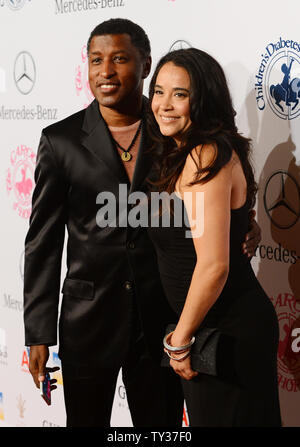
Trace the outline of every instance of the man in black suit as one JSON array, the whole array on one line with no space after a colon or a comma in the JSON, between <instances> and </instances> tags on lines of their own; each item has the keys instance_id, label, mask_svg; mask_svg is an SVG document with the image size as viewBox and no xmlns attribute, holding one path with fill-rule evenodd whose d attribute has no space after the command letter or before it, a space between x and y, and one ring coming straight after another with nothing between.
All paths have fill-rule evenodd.
<instances>
[{"instance_id":1,"label":"man in black suit","mask_svg":"<svg viewBox=\"0 0 300 447\"><path fill-rule=\"evenodd\" d=\"M137 25L125 19L112 19L97 26L91 34L88 44L89 80L95 99L89 107L43 130L38 151L30 225L25 244L24 301L25 344L30 347L30 371L37 387L43 379L49 354L49 346L56 345L61 266L65 227L68 232L67 255L67 274L62 287L63 297L59 321L59 355L61 359L68 426L109 426L116 381L121 367L129 406L134 426L180 426L182 422L183 398L178 377L167 368L160 368L164 327L175 318L166 301L160 281L155 253L145 229L122 226L99 228L96 217L99 207L96 199L99 193L105 191L111 192L119 203L119 184L127 185L128 193L146 190L145 180L151 169L145 125L146 100L143 96L143 80L148 76L151 67L150 44L145 32ZM249 247L250 253L260 240L257 229L250 238Z\"/></svg>"}]
</instances>

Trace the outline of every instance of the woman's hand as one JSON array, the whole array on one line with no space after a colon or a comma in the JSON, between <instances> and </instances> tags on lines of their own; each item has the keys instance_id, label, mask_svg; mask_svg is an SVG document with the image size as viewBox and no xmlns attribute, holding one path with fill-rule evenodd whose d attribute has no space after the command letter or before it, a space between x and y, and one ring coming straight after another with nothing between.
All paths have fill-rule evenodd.
<instances>
[{"instance_id":1,"label":"woman's hand","mask_svg":"<svg viewBox=\"0 0 300 447\"><path fill-rule=\"evenodd\" d=\"M179 376L186 380L190 380L197 376L198 372L192 370L191 367L191 363L190 356L187 357L187 358L181 361L178 361L170 359L170 365ZM172 356L174 356L175 357L176 356L172 354Z\"/></svg>"},{"instance_id":2,"label":"woman's hand","mask_svg":"<svg viewBox=\"0 0 300 447\"><path fill-rule=\"evenodd\" d=\"M192 370L191 365L190 355L185 358L186 359L180 360L176 360L170 359L170 365L179 376L186 380L191 380L199 374L197 372ZM172 346L183 346L189 343L190 339L191 338L181 337L176 331L172 334L170 342ZM184 356L184 353L180 353L176 354L176 352L171 352L171 356L175 358L180 358Z\"/></svg>"}]
</instances>

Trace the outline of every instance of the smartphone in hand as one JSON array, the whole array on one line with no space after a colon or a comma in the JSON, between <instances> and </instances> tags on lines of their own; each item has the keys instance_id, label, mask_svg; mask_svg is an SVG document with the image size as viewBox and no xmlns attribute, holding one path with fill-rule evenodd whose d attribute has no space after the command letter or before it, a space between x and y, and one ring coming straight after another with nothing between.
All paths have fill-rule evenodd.
<instances>
[{"instance_id":1,"label":"smartphone in hand","mask_svg":"<svg viewBox=\"0 0 300 447\"><path fill-rule=\"evenodd\" d=\"M50 375L47 371L47 373L45 373L45 380L42 382L40 382L40 394L47 404L47 405L51 405L51 390Z\"/></svg>"}]
</instances>

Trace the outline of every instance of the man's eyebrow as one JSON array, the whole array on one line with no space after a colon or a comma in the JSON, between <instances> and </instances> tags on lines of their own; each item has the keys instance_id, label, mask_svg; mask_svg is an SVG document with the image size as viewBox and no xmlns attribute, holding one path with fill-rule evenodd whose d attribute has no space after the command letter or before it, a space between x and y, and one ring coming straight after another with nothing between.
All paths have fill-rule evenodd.
<instances>
[{"instance_id":1,"label":"man's eyebrow","mask_svg":"<svg viewBox=\"0 0 300 447\"><path fill-rule=\"evenodd\" d=\"M116 54L123 53L127 54L129 53L125 50L119 49L121 50L117 50L112 53L112 54ZM95 51L90 51L89 55L90 54L97 55L99 54L102 54L102 52L98 50L93 50Z\"/></svg>"}]
</instances>

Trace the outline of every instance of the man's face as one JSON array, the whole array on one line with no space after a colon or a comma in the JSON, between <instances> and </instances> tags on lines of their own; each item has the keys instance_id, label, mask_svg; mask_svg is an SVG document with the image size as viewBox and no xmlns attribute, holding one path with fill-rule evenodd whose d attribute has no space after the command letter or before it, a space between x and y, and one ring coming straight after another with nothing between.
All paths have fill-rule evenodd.
<instances>
[{"instance_id":1,"label":"man's face","mask_svg":"<svg viewBox=\"0 0 300 447\"><path fill-rule=\"evenodd\" d=\"M143 79L149 75L151 64L151 57L144 61L139 51L131 42L130 36L126 34L121 34L111 35L109 34L93 37L90 44L89 53L89 81L91 90L101 106L116 109L128 104L141 97L143 90Z\"/></svg>"}]
</instances>

